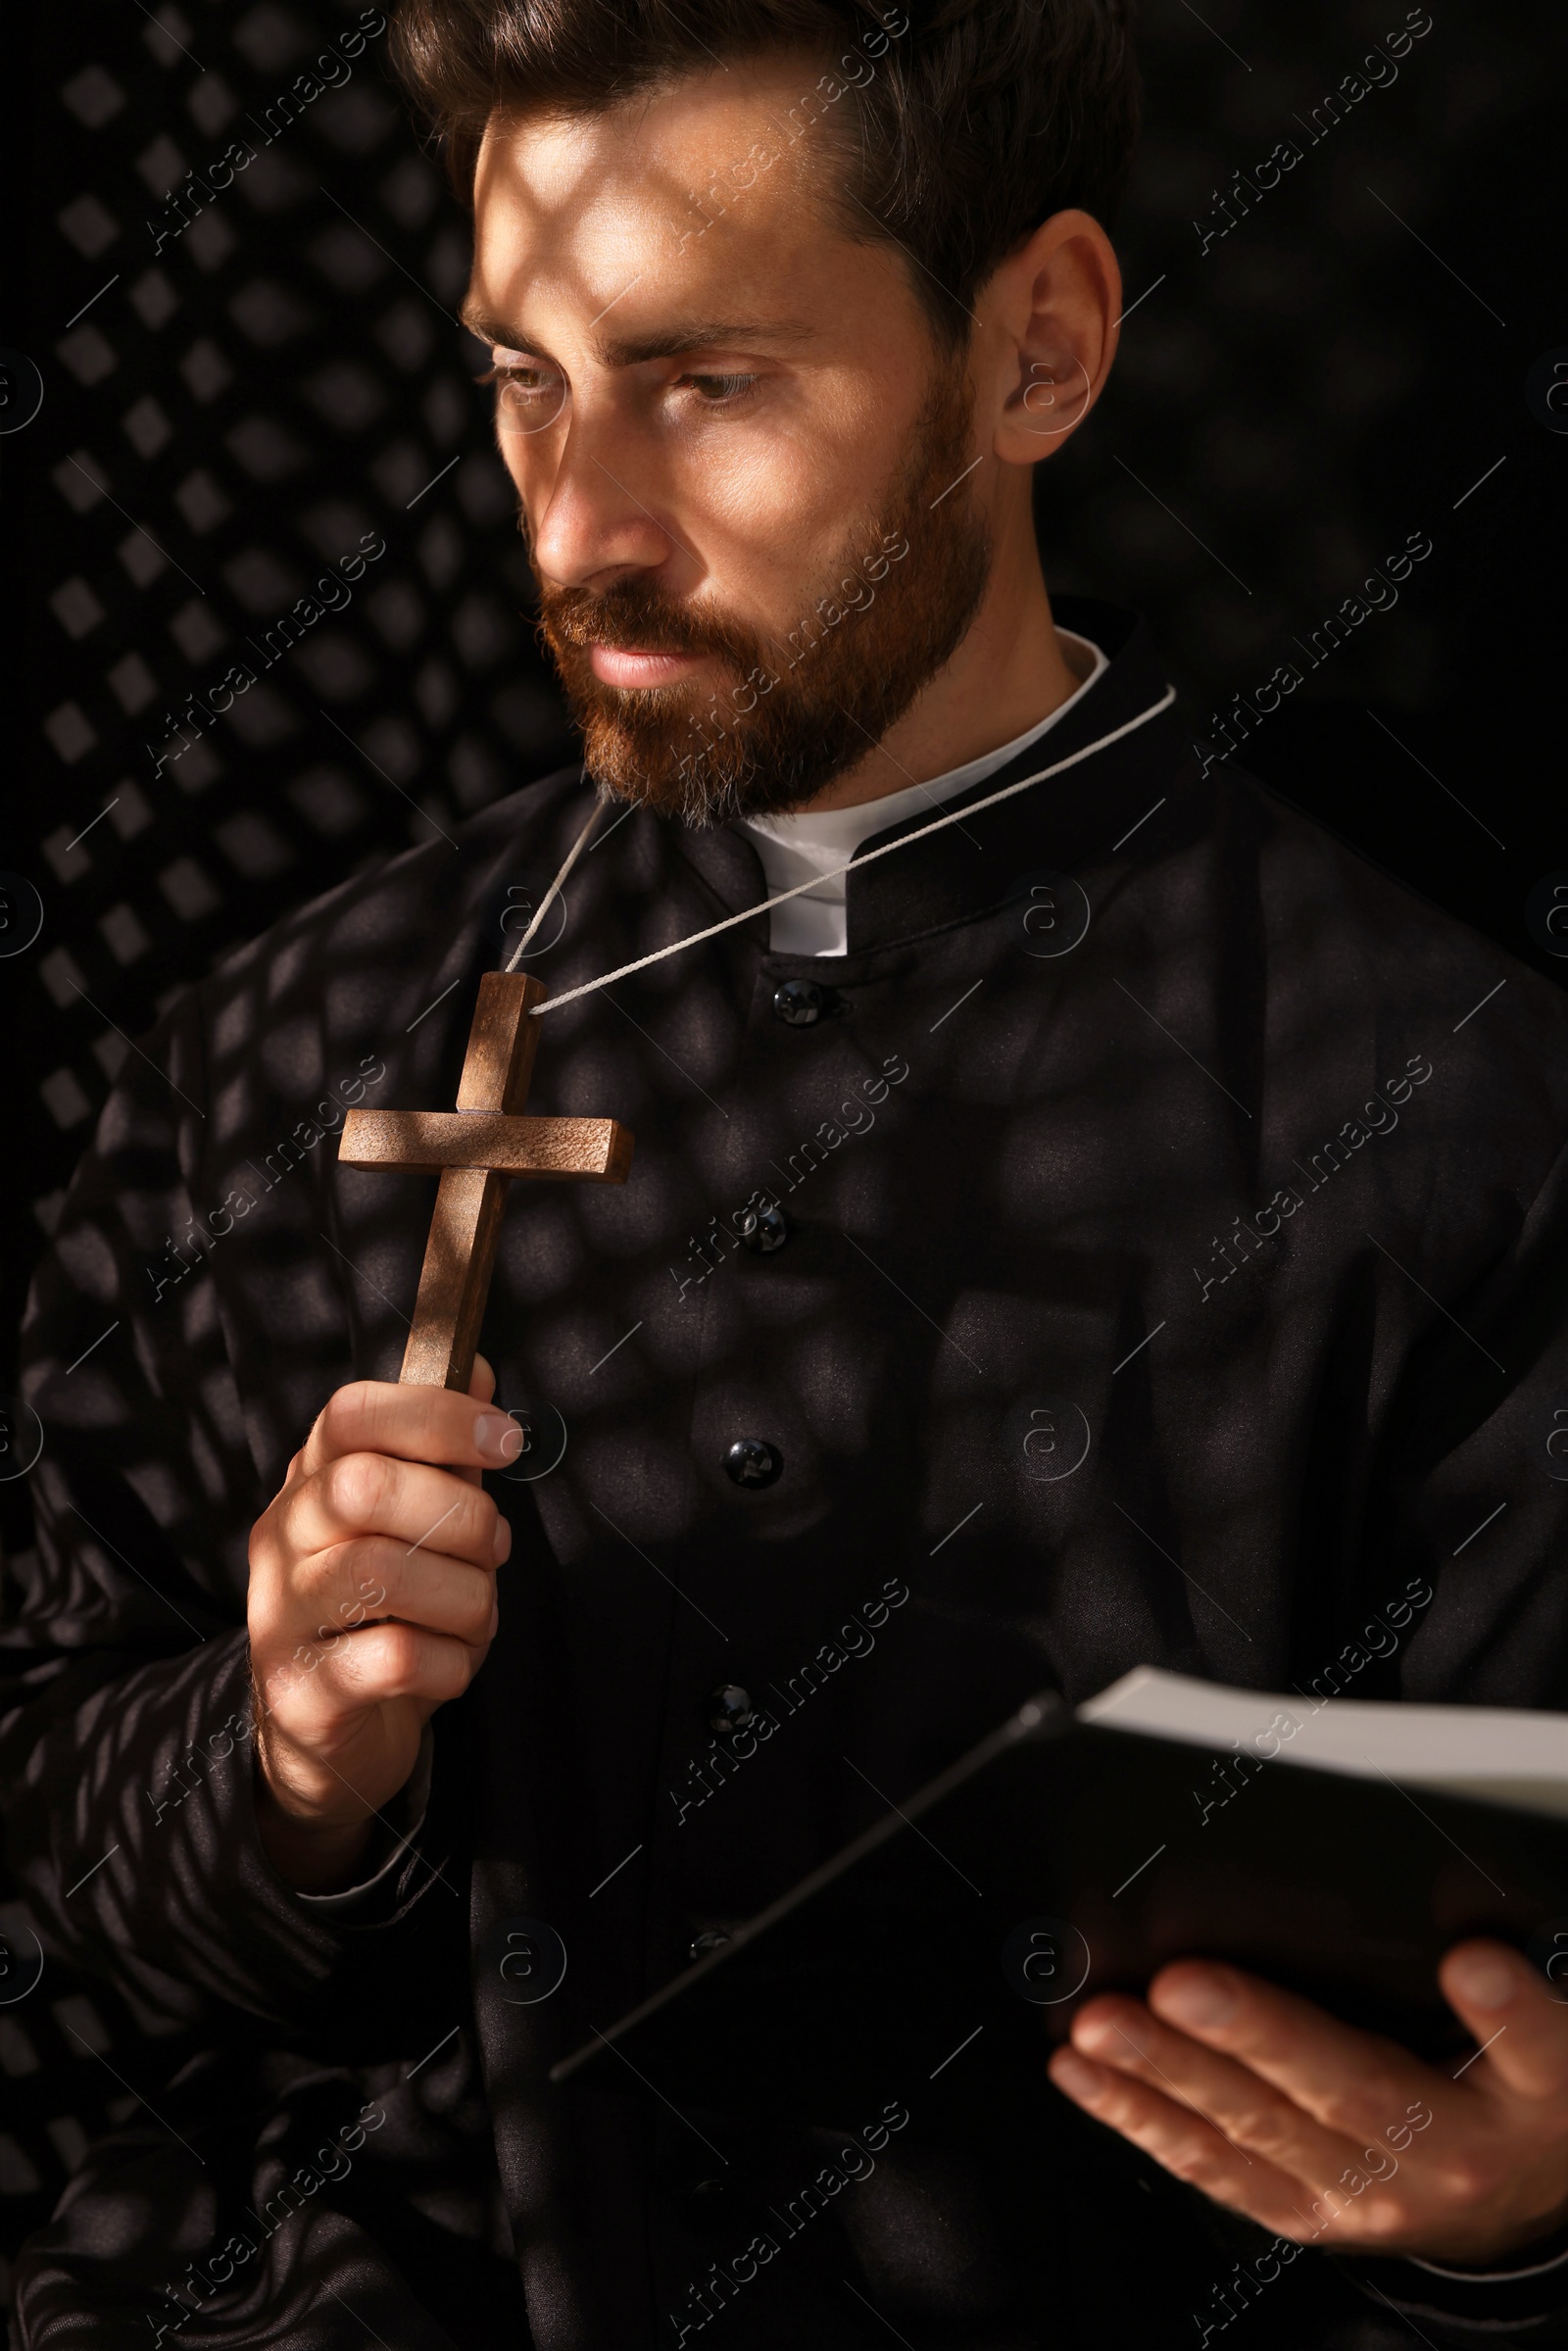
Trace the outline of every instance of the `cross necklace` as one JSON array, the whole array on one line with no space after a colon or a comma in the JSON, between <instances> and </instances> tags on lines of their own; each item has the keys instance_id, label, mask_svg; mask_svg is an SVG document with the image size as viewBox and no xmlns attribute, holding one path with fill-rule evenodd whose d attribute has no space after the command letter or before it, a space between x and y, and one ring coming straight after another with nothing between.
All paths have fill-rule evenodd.
<instances>
[{"instance_id":1,"label":"cross necklace","mask_svg":"<svg viewBox=\"0 0 1568 2351\"><path fill-rule=\"evenodd\" d=\"M483 974L453 1112L349 1110L337 1153L341 1165L389 1171L439 1171L439 1185L399 1383L467 1392L509 1188L514 1179L624 1183L630 1170L634 1137L613 1118L525 1116L523 1110L538 1041L538 1016L758 915L836 875L817 876L552 1000L542 981L514 969L602 816L606 802L599 800L503 971ZM1135 731L1168 708L1176 697L1170 688L1137 716L1054 764L852 859L856 869L1059 773Z\"/></svg>"}]
</instances>

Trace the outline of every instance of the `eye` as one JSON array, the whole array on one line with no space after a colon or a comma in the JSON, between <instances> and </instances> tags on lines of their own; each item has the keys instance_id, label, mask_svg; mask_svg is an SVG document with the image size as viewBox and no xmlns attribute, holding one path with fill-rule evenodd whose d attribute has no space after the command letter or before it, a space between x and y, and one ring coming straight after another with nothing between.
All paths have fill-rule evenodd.
<instances>
[{"instance_id":1,"label":"eye","mask_svg":"<svg viewBox=\"0 0 1568 2351\"><path fill-rule=\"evenodd\" d=\"M740 373L718 374L702 374L692 373L680 378L676 388L691 387L696 390L703 405L713 407L737 407L745 401L760 379L755 374Z\"/></svg>"},{"instance_id":2,"label":"eye","mask_svg":"<svg viewBox=\"0 0 1568 2351\"><path fill-rule=\"evenodd\" d=\"M556 367L505 347L492 347L492 367L474 380L479 384L496 386L496 430L502 436L530 436L550 430L558 422L567 404L569 389L564 377Z\"/></svg>"},{"instance_id":3,"label":"eye","mask_svg":"<svg viewBox=\"0 0 1568 2351\"><path fill-rule=\"evenodd\" d=\"M492 366L473 380L480 386L495 384L505 387L509 397L525 399L553 394L559 385L560 379L555 369L520 353L502 347L492 349Z\"/></svg>"}]
</instances>

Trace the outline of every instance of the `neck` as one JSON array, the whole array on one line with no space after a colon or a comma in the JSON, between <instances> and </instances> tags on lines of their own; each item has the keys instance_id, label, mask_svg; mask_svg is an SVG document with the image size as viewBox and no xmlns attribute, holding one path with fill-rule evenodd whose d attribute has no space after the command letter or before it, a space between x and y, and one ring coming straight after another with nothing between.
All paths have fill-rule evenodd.
<instances>
[{"instance_id":1,"label":"neck","mask_svg":"<svg viewBox=\"0 0 1568 2351\"><path fill-rule=\"evenodd\" d=\"M803 807L820 812L860 805L940 776L1009 742L1054 712L1079 685L1054 622L1027 496L1017 500L995 538L991 571L980 610L955 654L879 743Z\"/></svg>"}]
</instances>

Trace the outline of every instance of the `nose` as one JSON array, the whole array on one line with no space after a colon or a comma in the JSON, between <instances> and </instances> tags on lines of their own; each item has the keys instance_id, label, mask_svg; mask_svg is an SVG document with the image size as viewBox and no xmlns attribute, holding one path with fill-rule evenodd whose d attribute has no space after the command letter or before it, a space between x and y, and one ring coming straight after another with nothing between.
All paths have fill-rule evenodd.
<instances>
[{"instance_id":1,"label":"nose","mask_svg":"<svg viewBox=\"0 0 1568 2351\"><path fill-rule=\"evenodd\" d=\"M688 561L676 527L660 516L657 485L640 475L635 448L626 434L601 435L579 413L569 416L553 475L536 485L536 504L530 499L529 465L524 458L518 480L537 565L548 581L600 593L631 577L664 571L673 594Z\"/></svg>"}]
</instances>

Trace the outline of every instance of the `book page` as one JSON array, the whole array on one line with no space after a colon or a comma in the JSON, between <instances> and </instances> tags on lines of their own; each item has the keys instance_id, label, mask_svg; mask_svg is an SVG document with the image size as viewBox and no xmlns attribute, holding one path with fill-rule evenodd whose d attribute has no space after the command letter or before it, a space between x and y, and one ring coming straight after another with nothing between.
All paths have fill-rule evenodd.
<instances>
[{"instance_id":1,"label":"book page","mask_svg":"<svg viewBox=\"0 0 1568 2351\"><path fill-rule=\"evenodd\" d=\"M1511 1709L1405 1704L1245 1690L1141 1666L1075 1710L1080 1721L1313 1767L1435 1788L1568 1818L1568 1715Z\"/></svg>"}]
</instances>

